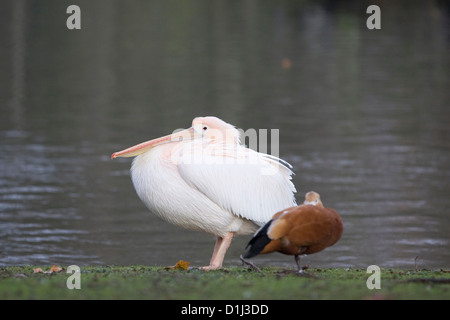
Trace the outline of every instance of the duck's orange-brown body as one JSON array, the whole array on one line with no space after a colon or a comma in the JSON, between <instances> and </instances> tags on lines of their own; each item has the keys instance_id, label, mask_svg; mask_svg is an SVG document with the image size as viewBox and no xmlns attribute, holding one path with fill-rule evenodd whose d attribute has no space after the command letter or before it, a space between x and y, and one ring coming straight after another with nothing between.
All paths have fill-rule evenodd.
<instances>
[{"instance_id":1,"label":"duck's orange-brown body","mask_svg":"<svg viewBox=\"0 0 450 320\"><path fill-rule=\"evenodd\" d=\"M268 231L269 238L273 239L261 252L262 254L277 251L288 255L311 254L318 252L336 243L341 237L343 230L342 220L336 211L332 209L314 206L315 205L303 205L285 210L278 213L274 216L273 221Z\"/></svg>"},{"instance_id":2,"label":"duck's orange-brown body","mask_svg":"<svg viewBox=\"0 0 450 320\"><path fill-rule=\"evenodd\" d=\"M343 223L341 218L335 210L330 208L324 208L317 193L308 193L306 199L313 194L315 198L314 202L305 200L305 203L312 203L289 208L275 214L272 219L263 227L258 231L249 243L250 248L243 258L249 258L258 254L262 254L274 252L280 252L284 254L295 256L300 272L301 270L298 256L302 254L311 254L319 252L333 245L340 239L343 232Z\"/></svg>"}]
</instances>

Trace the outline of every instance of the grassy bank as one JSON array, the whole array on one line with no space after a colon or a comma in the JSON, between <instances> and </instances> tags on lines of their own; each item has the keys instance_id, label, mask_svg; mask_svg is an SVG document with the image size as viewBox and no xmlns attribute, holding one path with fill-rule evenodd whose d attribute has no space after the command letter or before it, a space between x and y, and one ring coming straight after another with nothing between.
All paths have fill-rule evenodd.
<instances>
[{"instance_id":1,"label":"grassy bank","mask_svg":"<svg viewBox=\"0 0 450 320\"><path fill-rule=\"evenodd\" d=\"M37 266L0 267L0 299L412 299L450 299L450 272L446 270L429 270L411 271L395 269L381 269L381 289L369 290L365 284L370 275L363 269L350 268L322 269L310 269L306 271L313 277L298 276L291 270L269 267L263 268L261 273L242 267L229 267L219 271L202 271L197 269L183 270L166 270L162 267L134 266L81 267L81 289L67 290L66 282L70 274L66 273L66 266L63 271L50 273L33 273ZM40 267L47 271L50 267Z\"/></svg>"}]
</instances>

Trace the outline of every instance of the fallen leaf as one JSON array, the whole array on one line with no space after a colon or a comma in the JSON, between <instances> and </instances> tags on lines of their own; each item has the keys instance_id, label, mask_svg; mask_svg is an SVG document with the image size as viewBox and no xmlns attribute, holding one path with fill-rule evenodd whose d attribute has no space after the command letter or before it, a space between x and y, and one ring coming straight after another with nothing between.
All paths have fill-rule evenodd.
<instances>
[{"instance_id":1,"label":"fallen leaf","mask_svg":"<svg viewBox=\"0 0 450 320\"><path fill-rule=\"evenodd\" d=\"M191 263L186 261L180 260L173 266L169 266L164 268L167 270L174 269L183 270L187 270L190 264Z\"/></svg>"},{"instance_id":2,"label":"fallen leaf","mask_svg":"<svg viewBox=\"0 0 450 320\"><path fill-rule=\"evenodd\" d=\"M50 273L55 272L55 273L60 272L64 269L58 266L54 265L50 268Z\"/></svg>"},{"instance_id":3,"label":"fallen leaf","mask_svg":"<svg viewBox=\"0 0 450 320\"><path fill-rule=\"evenodd\" d=\"M64 269L58 266L54 265L49 269L51 270L45 271L41 268L37 268L33 269L33 273L43 273L48 274L55 273L59 272L63 270Z\"/></svg>"},{"instance_id":4,"label":"fallen leaf","mask_svg":"<svg viewBox=\"0 0 450 320\"><path fill-rule=\"evenodd\" d=\"M190 262L185 261L181 260L179 261L178 261L175 267L176 269L180 269L187 270L190 264Z\"/></svg>"}]
</instances>

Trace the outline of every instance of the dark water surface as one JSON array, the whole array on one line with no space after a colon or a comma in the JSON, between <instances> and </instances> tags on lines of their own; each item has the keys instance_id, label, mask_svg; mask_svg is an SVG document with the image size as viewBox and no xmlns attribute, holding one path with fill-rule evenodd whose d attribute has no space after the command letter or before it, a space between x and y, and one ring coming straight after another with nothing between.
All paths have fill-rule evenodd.
<instances>
[{"instance_id":1,"label":"dark water surface","mask_svg":"<svg viewBox=\"0 0 450 320\"><path fill-rule=\"evenodd\" d=\"M450 9L446 1L407 1L381 2L382 30L367 30L366 25L368 2L360 1L115 1L11 1L0 3L0 265L35 264L127 264L172 265L181 258L199 266L208 263L215 241L210 236L177 228L158 219L145 208L136 195L129 176L130 159L109 160L111 153L149 139L171 133L174 129L189 127L194 116L215 115L243 129L280 129L280 156L293 165L298 201L309 190L319 191L325 204L338 210L344 219L344 236L335 246L302 261L313 266L378 266L413 268L415 257L420 268L450 267ZM66 7L77 3L81 9L81 30L69 31L66 27ZM227 254L225 265L236 265L249 237L236 238ZM258 264L293 265L293 258L275 254L254 258Z\"/></svg>"}]
</instances>

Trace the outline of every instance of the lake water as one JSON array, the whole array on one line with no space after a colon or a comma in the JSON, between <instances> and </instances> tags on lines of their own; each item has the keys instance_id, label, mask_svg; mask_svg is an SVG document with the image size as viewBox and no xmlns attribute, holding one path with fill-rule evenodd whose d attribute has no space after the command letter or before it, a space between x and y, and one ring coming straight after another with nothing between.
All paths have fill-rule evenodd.
<instances>
[{"instance_id":1,"label":"lake water","mask_svg":"<svg viewBox=\"0 0 450 320\"><path fill-rule=\"evenodd\" d=\"M67 30L66 25L68 1L39 1L9 0L0 4L0 265L101 265L172 265L180 259L190 261L192 265L207 265L216 240L210 236L177 228L159 219L145 208L135 193L129 174L131 159L110 160L111 153L144 141L170 133L177 128L187 128L195 116L215 115L242 129L280 129L280 157L292 164L299 203L308 190L321 193L324 204L339 211L344 221L344 235L336 245L320 253L302 259L302 263L315 267L365 267L374 264L384 267L421 268L448 268L450 264L450 6L444 1L407 1L381 2L381 30L368 30L366 9L370 1L225 1L76 1L81 9L81 30ZM250 235L234 239L224 265L237 265ZM294 266L294 258L279 254L254 257L255 264Z\"/></svg>"}]
</instances>

